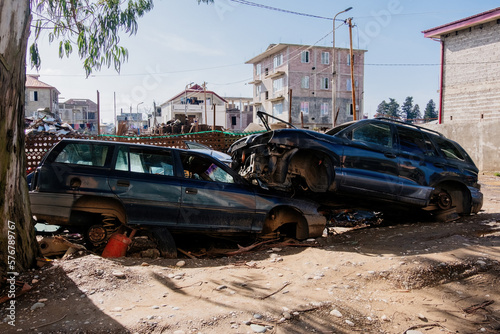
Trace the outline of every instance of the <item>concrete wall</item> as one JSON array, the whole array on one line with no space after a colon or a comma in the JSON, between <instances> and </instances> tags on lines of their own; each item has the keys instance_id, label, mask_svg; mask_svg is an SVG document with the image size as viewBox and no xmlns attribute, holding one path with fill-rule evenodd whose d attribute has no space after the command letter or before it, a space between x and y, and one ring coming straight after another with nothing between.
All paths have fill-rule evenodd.
<instances>
[{"instance_id":1,"label":"concrete wall","mask_svg":"<svg viewBox=\"0 0 500 334\"><path fill-rule=\"evenodd\" d=\"M497 133L500 128L500 120L484 120L477 122L454 122L446 124L425 124L422 126L440 132L448 138L457 142L466 150L482 173L500 172L500 135Z\"/></svg>"}]
</instances>

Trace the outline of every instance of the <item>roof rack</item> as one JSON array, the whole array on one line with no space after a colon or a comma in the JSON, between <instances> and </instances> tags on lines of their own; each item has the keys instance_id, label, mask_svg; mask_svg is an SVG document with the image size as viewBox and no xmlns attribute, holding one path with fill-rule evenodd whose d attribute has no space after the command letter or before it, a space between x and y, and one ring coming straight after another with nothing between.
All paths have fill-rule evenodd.
<instances>
[{"instance_id":1,"label":"roof rack","mask_svg":"<svg viewBox=\"0 0 500 334\"><path fill-rule=\"evenodd\" d=\"M444 137L444 135L437 131L430 129L425 128L411 123L408 123L390 118L386 117L376 117L375 119L379 120L383 120L401 124L404 125L414 127L423 131L425 131L433 133L439 135L440 137Z\"/></svg>"}]
</instances>

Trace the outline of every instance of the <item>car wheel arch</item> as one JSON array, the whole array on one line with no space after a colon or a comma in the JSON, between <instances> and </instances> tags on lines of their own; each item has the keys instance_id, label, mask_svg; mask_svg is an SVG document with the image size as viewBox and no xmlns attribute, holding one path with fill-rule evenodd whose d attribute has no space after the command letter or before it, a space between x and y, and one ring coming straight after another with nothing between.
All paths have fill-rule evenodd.
<instances>
[{"instance_id":1,"label":"car wheel arch","mask_svg":"<svg viewBox=\"0 0 500 334\"><path fill-rule=\"evenodd\" d=\"M125 224L127 223L127 217L126 212L122 204L117 200L112 198L93 196L83 196L74 203L72 207L72 215L78 212L86 212L100 214L104 216L112 216L116 218L120 223Z\"/></svg>"},{"instance_id":2,"label":"car wheel arch","mask_svg":"<svg viewBox=\"0 0 500 334\"><path fill-rule=\"evenodd\" d=\"M299 149L289 158L287 169L289 174L299 174L305 181L308 187L314 192L325 192L331 189L335 179L335 165L338 165L338 159L327 153L319 150Z\"/></svg>"},{"instance_id":3,"label":"car wheel arch","mask_svg":"<svg viewBox=\"0 0 500 334\"><path fill-rule=\"evenodd\" d=\"M278 206L269 211L266 217L263 228L262 233L265 234L274 232L278 230L286 228L288 232L292 231L292 226L294 235L289 236L299 239L306 239L309 235L309 231L307 221L302 212L296 208L291 206Z\"/></svg>"}]
</instances>

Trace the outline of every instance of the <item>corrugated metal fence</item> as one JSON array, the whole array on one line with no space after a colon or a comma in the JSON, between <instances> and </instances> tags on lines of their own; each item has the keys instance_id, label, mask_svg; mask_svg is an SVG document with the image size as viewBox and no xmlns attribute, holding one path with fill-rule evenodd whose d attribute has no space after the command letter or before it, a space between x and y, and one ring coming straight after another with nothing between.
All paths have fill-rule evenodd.
<instances>
[{"instance_id":1,"label":"corrugated metal fence","mask_svg":"<svg viewBox=\"0 0 500 334\"><path fill-rule=\"evenodd\" d=\"M186 148L184 141L193 141L207 146L219 151L225 152L233 142L252 133L235 133L219 131L206 131L204 132L164 136L137 136L133 137L123 136L105 135L97 136L77 134L57 135L59 134L41 133L35 134L31 133L26 136L25 148L27 161L27 170L29 171L35 168L39 163L45 153L49 150L57 143L64 138L85 139L126 142L178 148Z\"/></svg>"}]
</instances>

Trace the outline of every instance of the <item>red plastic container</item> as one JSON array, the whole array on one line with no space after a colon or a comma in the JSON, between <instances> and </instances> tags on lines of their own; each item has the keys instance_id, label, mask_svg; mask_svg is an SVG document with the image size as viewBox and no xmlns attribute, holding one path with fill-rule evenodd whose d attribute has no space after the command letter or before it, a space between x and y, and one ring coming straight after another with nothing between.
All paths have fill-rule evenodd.
<instances>
[{"instance_id":1,"label":"red plastic container","mask_svg":"<svg viewBox=\"0 0 500 334\"><path fill-rule=\"evenodd\" d=\"M123 234L115 233L110 238L102 253L102 257L107 258L116 258L125 256L128 248L131 242L130 238Z\"/></svg>"}]
</instances>

